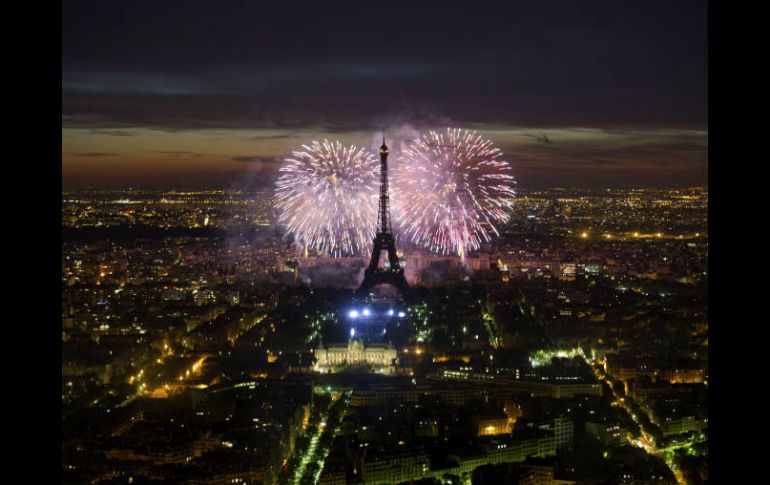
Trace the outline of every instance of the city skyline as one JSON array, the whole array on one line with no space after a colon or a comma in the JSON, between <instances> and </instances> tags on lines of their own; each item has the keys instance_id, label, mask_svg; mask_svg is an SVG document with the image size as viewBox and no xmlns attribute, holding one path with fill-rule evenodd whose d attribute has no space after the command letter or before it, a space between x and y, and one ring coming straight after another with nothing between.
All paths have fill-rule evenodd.
<instances>
[{"instance_id":1,"label":"city skyline","mask_svg":"<svg viewBox=\"0 0 770 485\"><path fill-rule=\"evenodd\" d=\"M522 189L498 237L466 255L439 255L400 240L396 257L409 290L400 294L374 288L364 300L353 296L366 278L370 254L341 258L298 246L276 226L272 189L251 190L127 190L66 192L62 198L62 465L66 483L85 483L104 475L158 483L170 477L184 483L408 484L513 483L599 483L701 484L708 473L708 191L704 189Z\"/></svg>"}]
</instances>

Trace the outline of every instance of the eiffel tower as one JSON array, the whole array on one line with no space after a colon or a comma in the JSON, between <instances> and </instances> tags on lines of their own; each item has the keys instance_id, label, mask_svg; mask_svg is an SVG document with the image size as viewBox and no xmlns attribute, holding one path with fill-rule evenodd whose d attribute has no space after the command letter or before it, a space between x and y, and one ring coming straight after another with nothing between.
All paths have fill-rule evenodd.
<instances>
[{"instance_id":1,"label":"eiffel tower","mask_svg":"<svg viewBox=\"0 0 770 485\"><path fill-rule=\"evenodd\" d=\"M377 232L373 242L372 256L363 281L356 293L356 298L361 299L367 298L374 287L381 284L388 284L398 290L403 298L406 294L409 288L398 260L395 245L395 240L392 234L389 215L388 172L387 164L388 150L383 135L383 143L380 148L381 166L381 186L377 227ZM380 260L383 249L388 252L388 266L380 267Z\"/></svg>"}]
</instances>

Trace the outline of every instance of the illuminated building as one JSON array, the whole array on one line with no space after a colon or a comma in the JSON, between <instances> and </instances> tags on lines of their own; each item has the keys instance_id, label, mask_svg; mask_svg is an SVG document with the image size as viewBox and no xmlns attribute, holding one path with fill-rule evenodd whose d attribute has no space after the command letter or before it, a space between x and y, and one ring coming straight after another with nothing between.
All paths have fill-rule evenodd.
<instances>
[{"instance_id":1,"label":"illuminated building","mask_svg":"<svg viewBox=\"0 0 770 485\"><path fill-rule=\"evenodd\" d=\"M491 416L478 416L474 418L474 427L476 436L491 436L510 433L513 427L506 415L501 413L501 415Z\"/></svg>"},{"instance_id":2,"label":"illuminated building","mask_svg":"<svg viewBox=\"0 0 770 485\"><path fill-rule=\"evenodd\" d=\"M708 419L702 419L692 415L678 417L668 416L660 420L659 421L659 426L664 436L674 435L684 433L695 431L700 431L708 427Z\"/></svg>"},{"instance_id":3,"label":"illuminated building","mask_svg":"<svg viewBox=\"0 0 770 485\"><path fill-rule=\"evenodd\" d=\"M362 478L365 483L398 483L418 479L425 476L429 469L430 462L428 453L405 453L403 454L394 454L389 456L380 454L373 456L364 462L362 473Z\"/></svg>"},{"instance_id":4,"label":"illuminated building","mask_svg":"<svg viewBox=\"0 0 770 485\"><path fill-rule=\"evenodd\" d=\"M673 384L695 384L704 382L705 370L701 368L674 368L672 369L668 369L660 370L657 375L658 378L666 380Z\"/></svg>"},{"instance_id":5,"label":"illuminated building","mask_svg":"<svg viewBox=\"0 0 770 485\"><path fill-rule=\"evenodd\" d=\"M491 385L514 392L526 393L532 396L552 397L557 399L585 395L602 396L602 387L600 383L587 377L576 376L572 378L558 379L546 379L542 377L538 379L518 379L505 376L458 370L444 370L438 377L442 379L466 381L481 384Z\"/></svg>"},{"instance_id":6,"label":"illuminated building","mask_svg":"<svg viewBox=\"0 0 770 485\"><path fill-rule=\"evenodd\" d=\"M705 370L694 362L685 363L685 365L675 365L663 362L653 362L648 359L623 357L616 354L608 354L607 359L606 371L617 379L625 381L637 378L648 377L653 380L662 379L674 384L683 384L702 383L705 377Z\"/></svg>"},{"instance_id":7,"label":"illuminated building","mask_svg":"<svg viewBox=\"0 0 770 485\"><path fill-rule=\"evenodd\" d=\"M560 271L561 279L566 280L574 280L577 272L577 268L575 263L562 263L560 266Z\"/></svg>"},{"instance_id":8,"label":"illuminated building","mask_svg":"<svg viewBox=\"0 0 770 485\"><path fill-rule=\"evenodd\" d=\"M394 373L394 363L397 357L397 350L390 344L371 344L365 347L363 340L351 338L347 344L332 344L328 346L321 345L315 351L317 361L314 368L321 372L329 372L333 368L337 366L370 365L382 372Z\"/></svg>"},{"instance_id":9,"label":"illuminated building","mask_svg":"<svg viewBox=\"0 0 770 485\"><path fill-rule=\"evenodd\" d=\"M355 389L351 398L351 406L386 406L401 403L416 403L425 396L434 396L449 405L462 406L471 401L482 398L486 395L485 390L476 387L452 386L442 382L440 386L419 383L410 386L382 385L371 385Z\"/></svg>"},{"instance_id":10,"label":"illuminated building","mask_svg":"<svg viewBox=\"0 0 770 485\"><path fill-rule=\"evenodd\" d=\"M618 423L609 421L607 422L591 422L589 421L585 423L585 432L596 439L604 446L620 446L626 443L626 431Z\"/></svg>"},{"instance_id":11,"label":"illuminated building","mask_svg":"<svg viewBox=\"0 0 770 485\"><path fill-rule=\"evenodd\" d=\"M564 417L557 417L552 421L540 426L540 429L551 431L554 433L554 439L556 450L571 449L574 441L574 426L571 419Z\"/></svg>"}]
</instances>

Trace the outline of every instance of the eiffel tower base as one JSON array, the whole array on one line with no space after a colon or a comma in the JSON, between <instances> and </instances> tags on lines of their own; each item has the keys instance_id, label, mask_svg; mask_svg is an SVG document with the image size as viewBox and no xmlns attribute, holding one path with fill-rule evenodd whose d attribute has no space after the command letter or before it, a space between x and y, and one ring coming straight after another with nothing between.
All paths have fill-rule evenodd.
<instances>
[{"instance_id":1,"label":"eiffel tower base","mask_svg":"<svg viewBox=\"0 0 770 485\"><path fill-rule=\"evenodd\" d=\"M401 270L395 271L390 271L386 269L381 269L372 273L367 269L364 280L358 289L355 295L356 299L363 300L369 297L370 291L375 287L382 284L390 285L398 290L402 297L406 297L409 288L406 280Z\"/></svg>"},{"instance_id":2,"label":"eiffel tower base","mask_svg":"<svg viewBox=\"0 0 770 485\"><path fill-rule=\"evenodd\" d=\"M380 284L387 284L394 287L398 290L402 297L405 297L408 290L408 285L398 261L395 245L395 241L391 233L378 233L373 240L373 249L370 263L365 272L365 276L364 280L356 293L356 299L364 299L368 297L371 289ZM380 267L379 263L383 251L387 251L387 260L390 268Z\"/></svg>"}]
</instances>

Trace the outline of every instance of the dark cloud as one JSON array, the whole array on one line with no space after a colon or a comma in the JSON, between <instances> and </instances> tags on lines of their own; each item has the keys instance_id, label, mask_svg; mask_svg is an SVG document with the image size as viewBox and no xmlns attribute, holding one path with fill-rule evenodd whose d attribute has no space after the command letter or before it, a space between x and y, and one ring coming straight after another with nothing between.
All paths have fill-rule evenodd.
<instances>
[{"instance_id":1,"label":"dark cloud","mask_svg":"<svg viewBox=\"0 0 770 485\"><path fill-rule=\"evenodd\" d=\"M70 155L84 157L112 157L119 156L119 153L105 152L69 152L66 154Z\"/></svg>"},{"instance_id":2,"label":"dark cloud","mask_svg":"<svg viewBox=\"0 0 770 485\"><path fill-rule=\"evenodd\" d=\"M461 123L475 122L543 126L670 124L705 126L706 5L703 1L657 2L597 2L581 7L562 2L540 2L536 5L501 4L483 8L439 8L411 5L408 15L385 14L387 27L381 29L372 25L383 17L372 9L286 9L280 5L241 5L237 12L219 6L212 8L173 1L125 7L72 0L63 8L63 121L66 126L155 126L163 129L301 127L311 125L355 125L361 129L385 125L388 118L407 111L408 118L442 117Z\"/></svg>"},{"instance_id":3,"label":"dark cloud","mask_svg":"<svg viewBox=\"0 0 770 485\"><path fill-rule=\"evenodd\" d=\"M127 137L132 136L136 134L128 131L120 130L90 130L90 133L94 134L112 136Z\"/></svg>"},{"instance_id":4,"label":"dark cloud","mask_svg":"<svg viewBox=\"0 0 770 485\"><path fill-rule=\"evenodd\" d=\"M301 134L297 131L281 134L274 134L256 135L249 138L255 140L261 140L259 141L266 140L287 139L291 139L296 137Z\"/></svg>"},{"instance_id":5,"label":"dark cloud","mask_svg":"<svg viewBox=\"0 0 770 485\"><path fill-rule=\"evenodd\" d=\"M239 162L254 163L281 163L281 157L275 157L253 156L234 156L229 159Z\"/></svg>"},{"instance_id":6,"label":"dark cloud","mask_svg":"<svg viewBox=\"0 0 770 485\"><path fill-rule=\"evenodd\" d=\"M553 143L551 139L545 134L537 135L529 134L525 134L522 136L533 138L537 141L542 143L549 144Z\"/></svg>"},{"instance_id":7,"label":"dark cloud","mask_svg":"<svg viewBox=\"0 0 770 485\"><path fill-rule=\"evenodd\" d=\"M122 129L131 128L150 128L171 131L214 128L234 129L260 125L258 116L255 116L253 110L240 99L226 96L206 96L118 95L114 96L87 94L63 96L62 103L62 124L64 128Z\"/></svg>"}]
</instances>

